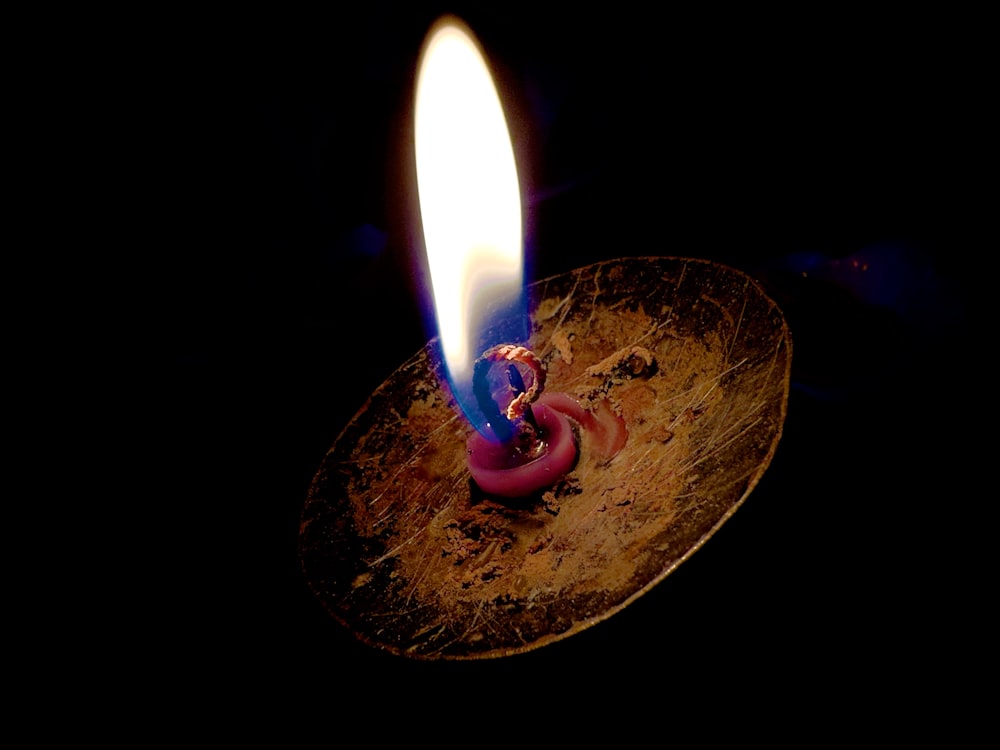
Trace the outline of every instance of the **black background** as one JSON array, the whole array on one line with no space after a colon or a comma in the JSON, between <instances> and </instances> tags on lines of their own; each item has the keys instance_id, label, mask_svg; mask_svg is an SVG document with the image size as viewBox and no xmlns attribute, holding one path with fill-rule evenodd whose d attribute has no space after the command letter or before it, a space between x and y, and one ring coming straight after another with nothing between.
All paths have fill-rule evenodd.
<instances>
[{"instance_id":1,"label":"black background","mask_svg":"<svg viewBox=\"0 0 1000 750\"><path fill-rule=\"evenodd\" d=\"M455 706L552 699L634 701L651 691L669 697L691 690L717 701L768 685L777 700L802 710L832 685L849 683L851 710L874 710L885 690L935 696L961 666L978 660L979 599L970 580L979 550L966 541L974 508L969 391L977 391L970 266L988 250L980 185L984 127L974 20L822 13L774 16L632 11L561 13L518 2L500 7L372 4L369 9L319 18L232 18L175 54L188 82L177 89L167 147L184 187L168 206L173 217L162 267L167 418L172 522L182 531L168 582L178 657L196 683L307 697L342 690L330 716L351 722L342 688L357 701L410 702L443 684ZM417 54L429 25L444 9L460 13L480 37L500 80L524 184L529 278L536 279L608 258L638 255L689 256L727 263L756 277L787 314L794 341L793 383L784 435L771 466L744 506L696 555L654 590L605 623L535 653L483 663L420 663L392 657L357 643L328 617L307 589L297 558L298 520L312 475L340 431L378 385L432 336L428 296L415 256L409 110Z\"/></svg>"}]
</instances>

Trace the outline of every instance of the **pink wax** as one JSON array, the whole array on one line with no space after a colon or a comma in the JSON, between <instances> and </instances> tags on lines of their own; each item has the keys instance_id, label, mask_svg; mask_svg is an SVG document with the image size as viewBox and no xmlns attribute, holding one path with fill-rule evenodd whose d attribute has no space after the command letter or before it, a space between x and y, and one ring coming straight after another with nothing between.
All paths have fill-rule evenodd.
<instances>
[{"instance_id":1,"label":"pink wax","mask_svg":"<svg viewBox=\"0 0 1000 750\"><path fill-rule=\"evenodd\" d=\"M578 448L569 419L574 420L589 437L590 450L599 458L611 460L621 449L627 440L628 434L624 423L606 401L601 401L590 411L567 393L546 393L541 395L532 408L544 443L541 456L530 459L519 453L512 443L495 443L475 432L467 441L468 463L472 477L485 493L505 497L525 497L551 486L568 473L576 462Z\"/></svg>"},{"instance_id":2,"label":"pink wax","mask_svg":"<svg viewBox=\"0 0 1000 750\"><path fill-rule=\"evenodd\" d=\"M476 432L466 441L469 457L468 463L472 477L485 493L505 497L525 497L551 486L571 470L577 458L577 448L571 425L565 416L541 404L534 404L533 411L544 445L542 454L536 458L527 460L515 451L511 443L495 443Z\"/></svg>"},{"instance_id":3,"label":"pink wax","mask_svg":"<svg viewBox=\"0 0 1000 750\"><path fill-rule=\"evenodd\" d=\"M611 459L624 447L628 436L627 429L623 420L613 410L607 400L601 400L589 409L585 408L581 403L568 394L560 392L543 393L537 401L571 418L588 434L590 450L603 459Z\"/></svg>"}]
</instances>

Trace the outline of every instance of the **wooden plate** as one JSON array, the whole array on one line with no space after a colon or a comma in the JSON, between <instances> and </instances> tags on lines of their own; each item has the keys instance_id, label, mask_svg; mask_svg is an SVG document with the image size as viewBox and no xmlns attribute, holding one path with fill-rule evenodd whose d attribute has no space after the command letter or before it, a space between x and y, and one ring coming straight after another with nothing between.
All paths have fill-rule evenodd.
<instances>
[{"instance_id":1,"label":"wooden plate","mask_svg":"<svg viewBox=\"0 0 1000 750\"><path fill-rule=\"evenodd\" d=\"M461 416L444 381L437 339L406 362L374 393L327 453L310 487L301 522L300 553L305 578L326 609L362 641L401 655L426 659L494 658L533 649L578 632L614 614L655 585L700 547L745 500L769 464L780 437L788 400L792 340L782 313L753 280L732 268L701 260L647 257L605 261L529 285L530 347L548 364L547 391L566 391L586 403L606 399L625 421L630 436L623 450L608 462L588 449L588 432L581 430L579 462L567 478L542 495L513 504L484 497L470 480L465 447L470 428ZM646 368L635 357L654 362Z\"/></svg>"}]
</instances>

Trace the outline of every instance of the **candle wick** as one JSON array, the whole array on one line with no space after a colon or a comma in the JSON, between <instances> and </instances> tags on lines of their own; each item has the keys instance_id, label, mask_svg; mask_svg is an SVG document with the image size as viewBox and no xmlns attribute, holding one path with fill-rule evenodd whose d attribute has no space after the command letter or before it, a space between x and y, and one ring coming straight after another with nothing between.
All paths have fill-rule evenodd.
<instances>
[{"instance_id":1,"label":"candle wick","mask_svg":"<svg viewBox=\"0 0 1000 750\"><path fill-rule=\"evenodd\" d=\"M508 379L515 399L527 390L526 389L523 378L515 364L508 365ZM537 435L541 433L530 403L524 405L523 417L535 431Z\"/></svg>"},{"instance_id":2,"label":"candle wick","mask_svg":"<svg viewBox=\"0 0 1000 750\"><path fill-rule=\"evenodd\" d=\"M542 437L537 420L530 406L531 401L537 398L544 387L546 373L544 365L532 351L520 345L504 344L491 347L475 362L473 370L473 390L480 407L497 439L501 442L516 440L530 446L532 450L542 445ZM506 364L506 387L501 384L499 371L491 381L490 374L494 363ZM521 363L533 372L530 387L526 385L517 363ZM505 397L499 393L502 388L510 397L504 406L499 401Z\"/></svg>"},{"instance_id":3,"label":"candle wick","mask_svg":"<svg viewBox=\"0 0 1000 750\"><path fill-rule=\"evenodd\" d=\"M489 426L499 442L507 442L514 436L514 427L510 420L503 414L492 394L488 375L492 363L486 357L478 359L474 367L473 388L475 396L480 408L485 416Z\"/></svg>"}]
</instances>

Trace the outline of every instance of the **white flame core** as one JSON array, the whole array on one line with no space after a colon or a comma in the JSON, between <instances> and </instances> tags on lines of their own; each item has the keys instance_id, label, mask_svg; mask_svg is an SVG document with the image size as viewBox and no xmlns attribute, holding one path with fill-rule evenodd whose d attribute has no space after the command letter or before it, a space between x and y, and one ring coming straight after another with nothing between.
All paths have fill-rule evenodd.
<instances>
[{"instance_id":1,"label":"white flame core","mask_svg":"<svg viewBox=\"0 0 1000 750\"><path fill-rule=\"evenodd\" d=\"M481 353L471 351L474 328L487 305L520 293L523 281L521 202L514 155L499 96L484 58L472 37L456 24L449 23L438 28L426 42L417 79L415 111L415 146L419 202L439 334L445 358L453 379L471 378L473 361Z\"/></svg>"}]
</instances>

